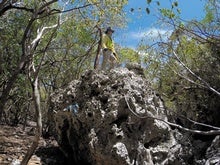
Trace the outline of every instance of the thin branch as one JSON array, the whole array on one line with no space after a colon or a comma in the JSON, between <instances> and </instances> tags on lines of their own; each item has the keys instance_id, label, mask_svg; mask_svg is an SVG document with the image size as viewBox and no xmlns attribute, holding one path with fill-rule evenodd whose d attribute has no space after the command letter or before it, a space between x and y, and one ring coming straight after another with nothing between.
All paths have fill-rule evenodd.
<instances>
[{"instance_id":1,"label":"thin branch","mask_svg":"<svg viewBox=\"0 0 220 165\"><path fill-rule=\"evenodd\" d=\"M172 123L168 121L166 121L160 118L151 116L141 116L132 110L128 102L127 97L128 96L125 96L125 100L128 107L128 108L133 115L139 118L146 119L146 118L150 118L152 119L161 121L169 125L184 131L196 134L207 135L220 135L220 129L216 130L205 131L197 130L190 129L179 125L174 123Z\"/></svg>"},{"instance_id":2,"label":"thin branch","mask_svg":"<svg viewBox=\"0 0 220 165\"><path fill-rule=\"evenodd\" d=\"M220 130L220 127L213 126L208 124L206 124L199 122L193 120L189 118L182 115L180 115L174 111L170 111L172 110L167 110L165 103L161 97L159 96L162 101L164 108L164 109L166 113L166 115L168 111L171 113L174 113L176 116L189 121L190 122L196 125L200 125L201 126L210 128L218 130ZM164 94L165 97L169 97L167 96Z\"/></svg>"},{"instance_id":3,"label":"thin branch","mask_svg":"<svg viewBox=\"0 0 220 165\"><path fill-rule=\"evenodd\" d=\"M78 10L84 8L98 4L96 3L94 4L88 4L78 7L76 7L66 10L60 12L63 13L69 12L74 10Z\"/></svg>"},{"instance_id":4,"label":"thin branch","mask_svg":"<svg viewBox=\"0 0 220 165\"><path fill-rule=\"evenodd\" d=\"M181 116L181 117L186 119L194 124L199 125L206 127L212 128L215 129L220 130L220 128L218 127L213 126L211 125L198 122L195 121L185 117Z\"/></svg>"},{"instance_id":5,"label":"thin branch","mask_svg":"<svg viewBox=\"0 0 220 165\"><path fill-rule=\"evenodd\" d=\"M58 0L52 0L48 2L41 6L38 11L40 12L46 7L56 2L58 2Z\"/></svg>"},{"instance_id":6,"label":"thin branch","mask_svg":"<svg viewBox=\"0 0 220 165\"><path fill-rule=\"evenodd\" d=\"M34 11L34 9L23 7L16 6L10 5L12 6L9 6L8 10L11 9L15 9L22 10L33 13Z\"/></svg>"},{"instance_id":7,"label":"thin branch","mask_svg":"<svg viewBox=\"0 0 220 165\"><path fill-rule=\"evenodd\" d=\"M186 77L179 73L174 70L170 65L171 64L168 64L169 68L177 75L182 78L185 79L191 83L204 88L208 88L207 87L194 81L187 77Z\"/></svg>"},{"instance_id":8,"label":"thin branch","mask_svg":"<svg viewBox=\"0 0 220 165\"><path fill-rule=\"evenodd\" d=\"M219 96L220 96L220 92L219 92L210 86L207 82L197 75L189 68L183 63L173 49L173 53L179 63L192 75L200 81L210 90L215 93Z\"/></svg>"},{"instance_id":9,"label":"thin branch","mask_svg":"<svg viewBox=\"0 0 220 165\"><path fill-rule=\"evenodd\" d=\"M32 44L32 48L36 46L36 45L40 40L42 37L44 31L48 29L56 28L58 25L59 24L56 24L51 26L45 27L43 27L40 32L38 29L38 34L36 38L32 41L31 46Z\"/></svg>"},{"instance_id":10,"label":"thin branch","mask_svg":"<svg viewBox=\"0 0 220 165\"><path fill-rule=\"evenodd\" d=\"M51 10L50 14L49 15L57 14L69 12L74 10L78 10L84 8L94 5L97 5L95 4L88 4L81 6L72 8L67 10L63 10L55 9Z\"/></svg>"}]
</instances>

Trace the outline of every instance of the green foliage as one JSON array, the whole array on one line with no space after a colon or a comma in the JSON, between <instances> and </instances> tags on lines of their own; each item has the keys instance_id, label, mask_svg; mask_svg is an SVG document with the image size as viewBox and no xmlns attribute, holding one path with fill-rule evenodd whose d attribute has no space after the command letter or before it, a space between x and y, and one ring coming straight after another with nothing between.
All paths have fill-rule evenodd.
<instances>
[{"instance_id":1,"label":"green foliage","mask_svg":"<svg viewBox=\"0 0 220 165\"><path fill-rule=\"evenodd\" d=\"M31 56L35 59L27 59L33 62L37 68L42 64L39 74L41 99L44 113L45 115L48 107L47 101L51 92L67 84L73 79L79 78L82 72L87 69L92 69L95 55L99 38L97 26L104 29L108 26L115 27L124 27L126 22L123 8L128 2L128 0L71 0L67 7L68 12L53 14L50 15L46 10L39 15L33 15L32 12L25 10L8 10L0 19L1 28L0 39L0 93L4 90L9 79L15 72L15 69L20 63L23 53L29 53L27 58ZM138 51L128 48L120 48L118 51L121 63L134 62L141 63L146 69L147 77L158 91L164 98L168 107L179 112L186 112L189 117L210 122L216 115L220 106L219 97L208 90L201 81L187 71L187 69L180 64L175 56L174 51L181 61L197 75L203 79L215 89L220 89L219 82L220 80L219 39L216 34L219 34L219 22L217 6L214 0L212 0L207 4L206 11L206 17L200 22L193 22L186 24L177 19L180 12L177 0L172 3L171 9L165 8L160 9L163 18L175 24L175 29L167 42L160 44L155 47L151 47L141 44ZM27 78L29 71L26 66L19 74L10 92L6 105L7 113L12 120L22 120L27 113L31 108L30 102L31 98L30 94L31 88ZM35 11L43 5L44 1L31 1L25 0L23 3L25 8ZM59 19L60 24L55 28L45 30L35 49L30 49L33 41L44 27L48 27L57 24ZM55 11L62 10L59 3L48 6ZM26 28L34 16L37 18L31 25L26 36L24 34ZM147 0L146 13L150 14L150 6L153 1ZM158 8L161 2L155 1ZM23 41L25 50L21 47ZM131 12L134 12L135 8L131 8ZM216 124L220 123L216 120Z\"/></svg>"},{"instance_id":2,"label":"green foliage","mask_svg":"<svg viewBox=\"0 0 220 165\"><path fill-rule=\"evenodd\" d=\"M206 24L209 23L213 22L215 18L214 17L214 11L213 13L214 9L213 6L212 6L209 4L207 4L205 8L206 13L205 18L201 21Z\"/></svg>"},{"instance_id":3,"label":"green foliage","mask_svg":"<svg viewBox=\"0 0 220 165\"><path fill-rule=\"evenodd\" d=\"M164 8L160 9L161 14L166 17L171 19L175 17L176 16L174 12L172 10Z\"/></svg>"},{"instance_id":4,"label":"green foliage","mask_svg":"<svg viewBox=\"0 0 220 165\"><path fill-rule=\"evenodd\" d=\"M148 5L145 9L146 13L149 14L150 14L151 9L149 8L152 8L151 4L154 3L157 5L159 10L162 15L162 16L166 17L170 19L172 19L176 17L177 17L177 15L181 13L181 11L178 7L178 1L177 1L170 2L171 4L170 10L169 8L159 8L160 4L161 6L160 1L158 1L146 0L146 4ZM136 10L133 8L132 7L130 11L133 12ZM176 10L176 11L174 10L175 8ZM141 9L140 7L139 9Z\"/></svg>"},{"instance_id":5,"label":"green foliage","mask_svg":"<svg viewBox=\"0 0 220 165\"><path fill-rule=\"evenodd\" d=\"M20 17L20 15L24 14L24 12L18 12L12 11L14 12L7 13L0 19L2 30L1 28L0 38L0 42L1 44L0 49L1 53L0 58L0 66L2 74L0 74L1 84L5 82L3 81L7 81L7 77L9 77L12 73L16 67L20 57L21 51L21 47L19 43L20 43L22 39L23 29L25 28L24 24L29 20Z\"/></svg>"},{"instance_id":6,"label":"green foliage","mask_svg":"<svg viewBox=\"0 0 220 165\"><path fill-rule=\"evenodd\" d=\"M190 118L198 121L216 125L220 124L219 118L218 120L220 104L218 100L220 96L210 90L206 85L208 84L219 92L220 87L219 83L220 79L220 61L219 57L220 53L219 42L220 44L218 35L220 31L218 15L216 1L208 1L206 8L206 17L200 22L192 21L187 24L182 22L174 12L174 10L166 9L160 9L162 15L170 25L174 25L175 31L174 29L169 39L165 42L161 42L153 47L150 47L146 45L141 45L139 50L145 51L147 55L142 61L142 62L146 68L146 74L148 78L152 82L154 86L163 97L168 108L175 111L180 115L184 114ZM196 76L192 75L186 67L188 67ZM173 8L178 6L178 4L173 3ZM184 66L178 61L180 60L186 65ZM203 81L199 80L199 76Z\"/></svg>"},{"instance_id":7,"label":"green foliage","mask_svg":"<svg viewBox=\"0 0 220 165\"><path fill-rule=\"evenodd\" d=\"M108 25L120 27L125 26L124 21L125 16L122 11L124 6L129 1L125 0L115 0L117 1L108 0L104 1L100 0L73 0L69 2L65 9L70 11L68 12L59 13L59 10L62 10L63 6L67 1L52 4L38 12L38 14L34 13L36 11L40 9L46 3L43 1L28 1L24 0L21 5L22 9L9 10L0 17L1 30L0 37L0 51L2 52L0 56L0 93L8 86L6 85L10 80L13 85L11 88L10 97L7 95L7 103L5 109L11 107L9 115L14 110L15 114L22 113L27 101L31 96L27 93L31 91L30 85L28 85L27 80L28 75L31 74L29 67L25 67L14 80L9 78L15 73L15 69L20 65L20 62L25 53L28 63L33 62L36 68L40 70L39 74L41 99L44 113L46 115L47 101L49 96L54 90L63 86L70 82L71 80L79 78L82 72L87 69L92 69L95 55L99 38L98 32L96 26L105 29ZM15 106L9 106L12 101L22 103ZM33 47L33 42L38 37L40 37L38 42L36 42L36 47ZM59 24L57 27L49 28L49 27L57 24L59 19ZM22 101L18 98L24 98ZM28 31L24 30L28 27ZM19 117L20 122L22 117ZM0 100L2 97L0 94Z\"/></svg>"},{"instance_id":8,"label":"green foliage","mask_svg":"<svg viewBox=\"0 0 220 165\"><path fill-rule=\"evenodd\" d=\"M152 0L147 0L147 4L150 4Z\"/></svg>"},{"instance_id":9,"label":"green foliage","mask_svg":"<svg viewBox=\"0 0 220 165\"><path fill-rule=\"evenodd\" d=\"M165 100L166 104L168 108L174 110L180 114L187 114L187 117L198 121L205 122L212 124L219 124L219 120L216 119L216 114L218 114L218 109L220 106L219 101L218 103L219 96L213 93L203 86L204 84L200 81L194 76L189 73L186 68L181 65L173 54L169 47L167 47L167 51L165 54L161 54L157 51L160 49L154 49L154 54L152 51L147 54L149 55L146 59L146 71L148 78L151 78L154 83L155 87L161 94ZM172 47L182 62L194 72L197 76L201 77L213 87L217 89L220 88L219 84L220 78L219 76L220 72L220 62L218 57L214 56L212 49L209 44L205 44L201 43L196 39L189 39L187 36L183 35L182 36L173 40L172 42L178 41L177 46L176 47ZM164 46L163 48L162 48L164 53Z\"/></svg>"},{"instance_id":10,"label":"green foliage","mask_svg":"<svg viewBox=\"0 0 220 165\"><path fill-rule=\"evenodd\" d=\"M160 6L160 1L158 1L146 0L147 6L148 7L143 8L145 7L141 8L143 7L138 8L137 12L138 11L139 11L144 9L148 15L149 14L151 13L151 8L152 8L151 4L154 3L156 3L157 6ZM130 9L131 12L135 12L135 9L133 8ZM175 3L174 3L175 5L177 4Z\"/></svg>"},{"instance_id":11,"label":"green foliage","mask_svg":"<svg viewBox=\"0 0 220 165\"><path fill-rule=\"evenodd\" d=\"M122 48L120 51L120 61L124 63L135 62L140 62L140 55L135 50L128 48Z\"/></svg>"},{"instance_id":12,"label":"green foliage","mask_svg":"<svg viewBox=\"0 0 220 165\"><path fill-rule=\"evenodd\" d=\"M178 6L178 2L176 1L175 0L172 4L172 8L177 7Z\"/></svg>"}]
</instances>

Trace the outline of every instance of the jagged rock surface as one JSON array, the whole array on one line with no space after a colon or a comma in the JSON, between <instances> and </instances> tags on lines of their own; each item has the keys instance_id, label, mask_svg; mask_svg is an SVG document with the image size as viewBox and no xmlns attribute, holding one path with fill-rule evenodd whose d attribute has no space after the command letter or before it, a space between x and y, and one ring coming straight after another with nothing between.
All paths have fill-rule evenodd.
<instances>
[{"instance_id":1,"label":"jagged rock surface","mask_svg":"<svg viewBox=\"0 0 220 165\"><path fill-rule=\"evenodd\" d=\"M211 144L206 151L206 155L205 155L207 159L206 158L206 162L205 165L216 165L214 164L219 165L220 163L220 137L219 135L215 137Z\"/></svg>"},{"instance_id":2,"label":"jagged rock surface","mask_svg":"<svg viewBox=\"0 0 220 165\"><path fill-rule=\"evenodd\" d=\"M150 86L144 77L143 73L140 68L130 66L127 68L118 68L107 72L90 70L84 73L79 80L72 81L66 88L59 90L51 96L51 101L53 106L53 110L57 112L55 116L56 127L58 138L58 142L63 151L68 158L70 162L77 164L107 165L126 164L147 165L156 164L160 165L167 164L171 165L182 164L190 164L188 162L192 156L191 146L185 140L181 143L182 136L179 132L171 130L170 126L161 121L153 119L156 118L167 120L161 100Z\"/></svg>"}]
</instances>

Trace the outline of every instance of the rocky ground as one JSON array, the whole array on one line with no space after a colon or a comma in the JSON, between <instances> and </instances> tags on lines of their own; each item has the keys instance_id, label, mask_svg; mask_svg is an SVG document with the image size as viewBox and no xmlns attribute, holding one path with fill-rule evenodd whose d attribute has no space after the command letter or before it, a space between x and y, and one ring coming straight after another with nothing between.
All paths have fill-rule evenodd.
<instances>
[{"instance_id":1,"label":"rocky ground","mask_svg":"<svg viewBox=\"0 0 220 165\"><path fill-rule=\"evenodd\" d=\"M30 147L32 143L32 140L34 137L33 127L27 126L24 131L21 124L20 126L14 127L6 125L0 125L0 165L18 165L27 151L28 147ZM46 139L41 138L39 145L39 146L29 162L28 165L57 165L66 164L65 162L65 158L59 148L56 141L53 137Z\"/></svg>"}]
</instances>

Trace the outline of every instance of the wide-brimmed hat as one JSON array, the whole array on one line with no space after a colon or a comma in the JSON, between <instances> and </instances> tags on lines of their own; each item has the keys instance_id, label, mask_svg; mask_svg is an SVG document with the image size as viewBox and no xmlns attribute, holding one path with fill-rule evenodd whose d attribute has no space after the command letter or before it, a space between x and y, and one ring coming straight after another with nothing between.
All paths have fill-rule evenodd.
<instances>
[{"instance_id":1,"label":"wide-brimmed hat","mask_svg":"<svg viewBox=\"0 0 220 165\"><path fill-rule=\"evenodd\" d=\"M114 33L114 30L110 27L109 26L105 32L106 34L108 31L112 31L110 32Z\"/></svg>"}]
</instances>

